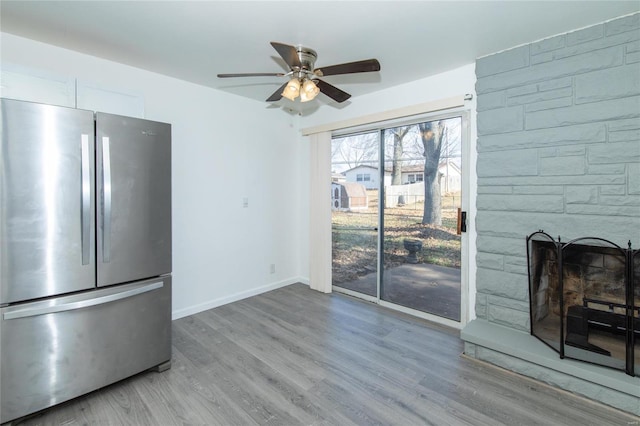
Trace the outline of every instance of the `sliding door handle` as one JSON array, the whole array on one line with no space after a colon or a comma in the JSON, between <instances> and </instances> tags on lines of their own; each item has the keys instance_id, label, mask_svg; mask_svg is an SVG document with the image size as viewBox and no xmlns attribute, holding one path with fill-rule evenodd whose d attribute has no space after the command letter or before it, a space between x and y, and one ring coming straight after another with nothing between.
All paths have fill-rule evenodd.
<instances>
[{"instance_id":1,"label":"sliding door handle","mask_svg":"<svg viewBox=\"0 0 640 426\"><path fill-rule=\"evenodd\" d=\"M457 224L457 235L461 235L462 232L467 232L467 223L466 225L467 217L467 213L466 211L462 211L460 207L456 210L458 211Z\"/></svg>"}]
</instances>

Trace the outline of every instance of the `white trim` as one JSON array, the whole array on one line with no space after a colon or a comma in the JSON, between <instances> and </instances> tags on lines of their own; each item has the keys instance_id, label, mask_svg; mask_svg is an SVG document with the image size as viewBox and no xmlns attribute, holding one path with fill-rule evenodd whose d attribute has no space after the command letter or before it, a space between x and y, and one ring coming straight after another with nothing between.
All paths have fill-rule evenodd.
<instances>
[{"instance_id":1,"label":"white trim","mask_svg":"<svg viewBox=\"0 0 640 426\"><path fill-rule=\"evenodd\" d=\"M423 319L433 323L443 325L458 330L462 329L463 325L457 321L431 314L394 303L383 300L377 297L333 285L333 291L362 300L373 303L382 307Z\"/></svg>"},{"instance_id":2,"label":"white trim","mask_svg":"<svg viewBox=\"0 0 640 426\"><path fill-rule=\"evenodd\" d=\"M421 114L451 109L464 106L465 104L465 94L452 97L433 101L421 104L371 114L342 121L302 129L302 135L307 136L316 133L327 132L364 125L372 123L379 123L400 118L405 118Z\"/></svg>"},{"instance_id":3,"label":"white trim","mask_svg":"<svg viewBox=\"0 0 640 426\"><path fill-rule=\"evenodd\" d=\"M465 326L474 315L475 310L471 308L475 302L475 297L470 294L469 286L470 270L470 235L472 216L470 201L470 185L471 167L470 158L471 152L470 148L471 144L471 114L467 110L462 112L461 145L461 187L462 198L461 203L461 210L467 213L466 232L461 233L461 289L460 312L460 328Z\"/></svg>"},{"instance_id":4,"label":"white trim","mask_svg":"<svg viewBox=\"0 0 640 426\"><path fill-rule=\"evenodd\" d=\"M333 285L333 290L334 292L343 294L359 299L377 304L379 299L377 297L358 292L341 287Z\"/></svg>"},{"instance_id":5,"label":"white trim","mask_svg":"<svg viewBox=\"0 0 640 426\"><path fill-rule=\"evenodd\" d=\"M174 310L172 313L172 320L178 319L224 305L264 293L303 281L300 277L296 277L272 283L259 287L253 288L249 290L212 300L199 304L190 306L186 308L178 310Z\"/></svg>"},{"instance_id":6,"label":"white trim","mask_svg":"<svg viewBox=\"0 0 640 426\"><path fill-rule=\"evenodd\" d=\"M344 288L334 285L333 288L334 292L349 296L368 302L376 304L382 307L407 314L438 324L453 328L460 331L464 325L456 321L400 305L380 299L376 296L372 296Z\"/></svg>"},{"instance_id":7,"label":"white trim","mask_svg":"<svg viewBox=\"0 0 640 426\"><path fill-rule=\"evenodd\" d=\"M431 322L450 327L458 330L462 329L463 325L459 322L439 316L427 313L422 311L409 308L393 303L380 299L379 305L393 310L401 312L420 318L424 319Z\"/></svg>"}]
</instances>

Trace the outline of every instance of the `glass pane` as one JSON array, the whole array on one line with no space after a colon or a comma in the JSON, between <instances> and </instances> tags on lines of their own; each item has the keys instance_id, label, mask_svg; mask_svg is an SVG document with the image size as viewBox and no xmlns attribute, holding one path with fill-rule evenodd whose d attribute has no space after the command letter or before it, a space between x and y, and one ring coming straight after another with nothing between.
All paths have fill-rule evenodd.
<instances>
[{"instance_id":1,"label":"glass pane","mask_svg":"<svg viewBox=\"0 0 640 426\"><path fill-rule=\"evenodd\" d=\"M377 297L378 209L378 198L379 176L378 161L379 155L378 132L369 133L332 139L332 176L331 191L332 213L332 285L376 297Z\"/></svg>"},{"instance_id":2,"label":"glass pane","mask_svg":"<svg viewBox=\"0 0 640 426\"><path fill-rule=\"evenodd\" d=\"M561 340L560 291L558 275L557 244L545 234L538 233L528 241L529 263L531 314L532 334L559 352Z\"/></svg>"},{"instance_id":3,"label":"glass pane","mask_svg":"<svg viewBox=\"0 0 640 426\"><path fill-rule=\"evenodd\" d=\"M626 282L626 255L621 249L606 246L600 241L586 238L564 246L562 252L563 278L563 292L565 335L565 356L624 370L626 363Z\"/></svg>"},{"instance_id":4,"label":"glass pane","mask_svg":"<svg viewBox=\"0 0 640 426\"><path fill-rule=\"evenodd\" d=\"M461 205L461 116L449 119L426 122L384 130L385 175L384 179L383 248L384 269L381 290L381 299L403 306L455 320L460 322L461 240L456 232L457 222L457 210Z\"/></svg>"}]
</instances>

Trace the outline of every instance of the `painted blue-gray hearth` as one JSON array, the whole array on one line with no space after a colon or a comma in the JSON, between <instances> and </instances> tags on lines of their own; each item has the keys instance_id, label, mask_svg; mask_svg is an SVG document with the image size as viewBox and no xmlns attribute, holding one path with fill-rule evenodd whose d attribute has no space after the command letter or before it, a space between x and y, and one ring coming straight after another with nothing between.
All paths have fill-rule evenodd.
<instances>
[{"instance_id":1,"label":"painted blue-gray hearth","mask_svg":"<svg viewBox=\"0 0 640 426\"><path fill-rule=\"evenodd\" d=\"M478 124L477 269L476 320L469 323L461 333L467 355L497 364L630 412L640 415L640 378L628 376L621 372L576 361L558 358L557 354L529 334L529 304L525 237L540 229L566 240L587 235L605 238L625 248L628 240L640 241L640 17L637 13L478 59L476 63Z\"/></svg>"}]
</instances>

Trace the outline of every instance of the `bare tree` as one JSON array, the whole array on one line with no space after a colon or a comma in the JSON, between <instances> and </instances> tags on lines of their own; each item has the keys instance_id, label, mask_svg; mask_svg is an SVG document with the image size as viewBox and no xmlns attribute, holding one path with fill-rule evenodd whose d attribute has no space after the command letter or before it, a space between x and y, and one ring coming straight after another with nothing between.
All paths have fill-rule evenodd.
<instances>
[{"instance_id":1,"label":"bare tree","mask_svg":"<svg viewBox=\"0 0 640 426\"><path fill-rule=\"evenodd\" d=\"M442 225L441 200L439 163L443 139L446 132L446 127L444 121L433 121L418 124L419 128L424 150L423 154L425 158L424 169L424 176L425 196L423 218L422 223L427 224Z\"/></svg>"},{"instance_id":2,"label":"bare tree","mask_svg":"<svg viewBox=\"0 0 640 426\"><path fill-rule=\"evenodd\" d=\"M439 163L447 166L442 179L446 179L443 186L445 193L452 191L450 186L451 182L449 178L451 174L451 164L456 164L457 167L460 167L461 150L461 117L455 117L450 119L444 120L445 128L445 133L443 137ZM456 190L461 189L456 186Z\"/></svg>"},{"instance_id":3,"label":"bare tree","mask_svg":"<svg viewBox=\"0 0 640 426\"><path fill-rule=\"evenodd\" d=\"M391 185L402 185L402 159L404 151L403 145L403 141L409 130L409 125L386 130L393 136L392 170L391 173Z\"/></svg>"},{"instance_id":4,"label":"bare tree","mask_svg":"<svg viewBox=\"0 0 640 426\"><path fill-rule=\"evenodd\" d=\"M369 134L357 135L338 138L332 140L332 164L336 165L340 164L345 165L349 168L353 168L364 164L371 165L377 168L378 146L377 134L371 133Z\"/></svg>"},{"instance_id":5,"label":"bare tree","mask_svg":"<svg viewBox=\"0 0 640 426\"><path fill-rule=\"evenodd\" d=\"M403 145L404 138L409 133L410 126L403 126L386 130L393 138L392 164L391 179L391 185L402 185L402 167L404 150ZM397 203L399 205L405 204L405 200L403 195L399 195Z\"/></svg>"}]
</instances>

